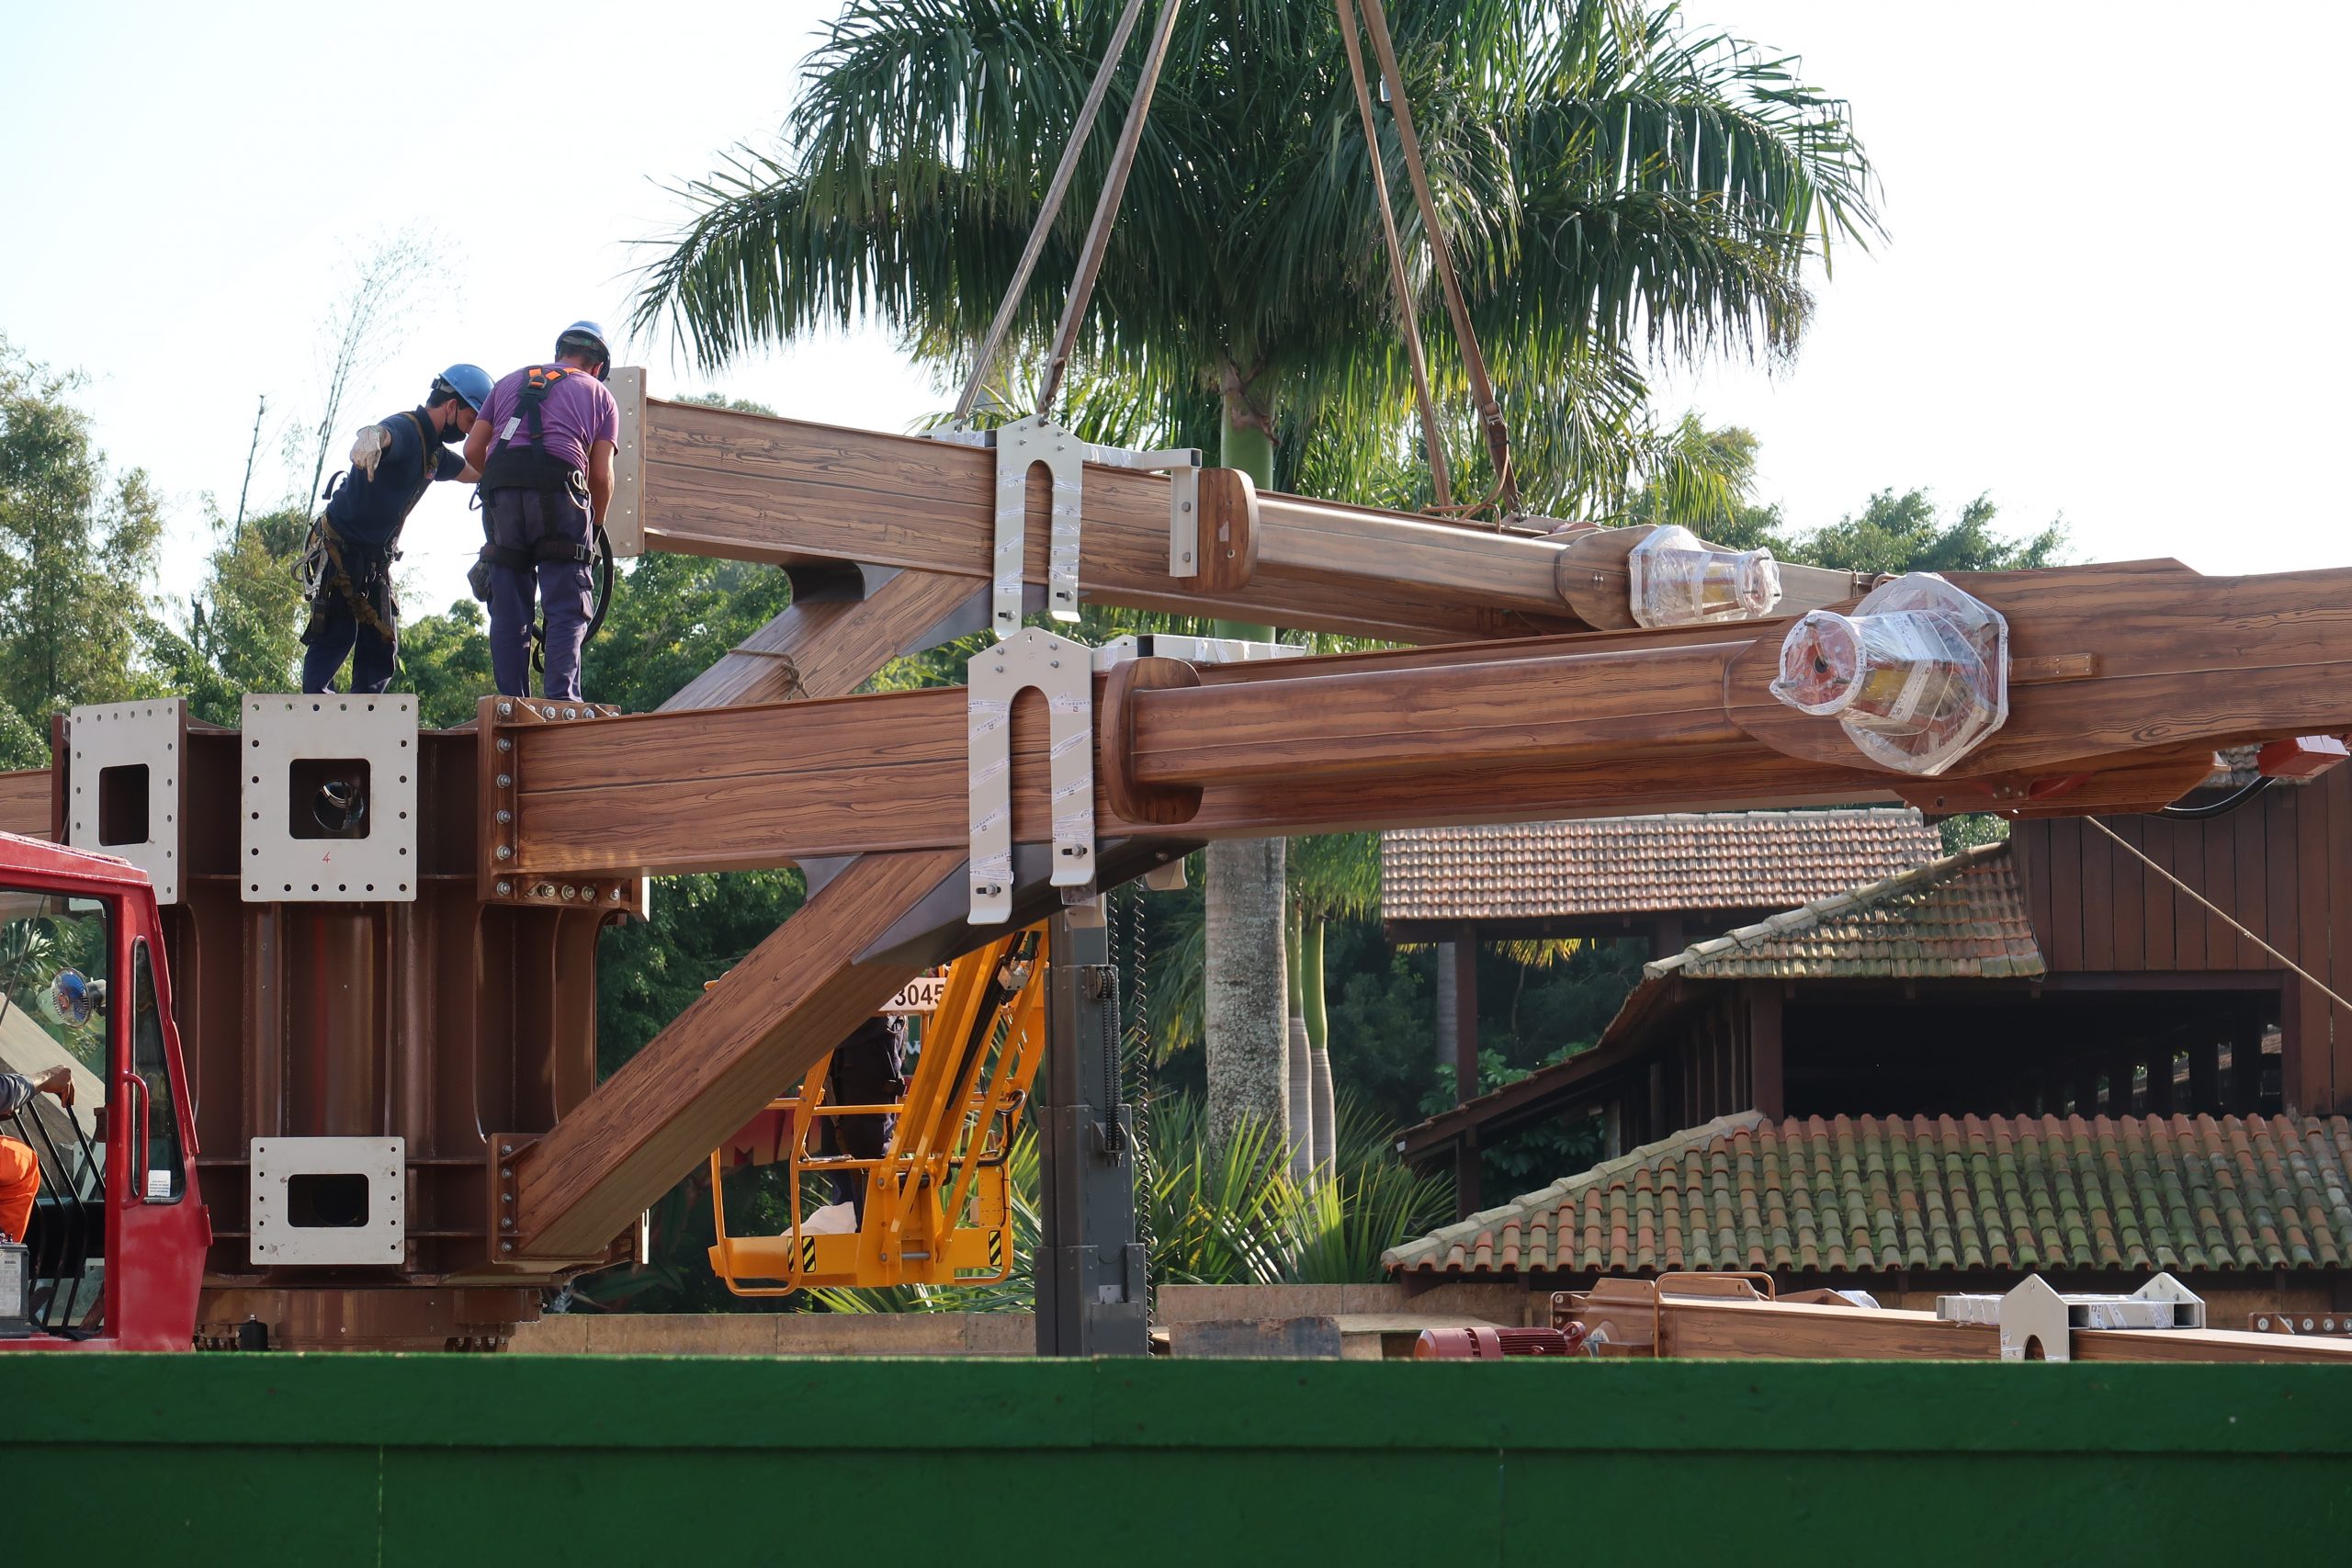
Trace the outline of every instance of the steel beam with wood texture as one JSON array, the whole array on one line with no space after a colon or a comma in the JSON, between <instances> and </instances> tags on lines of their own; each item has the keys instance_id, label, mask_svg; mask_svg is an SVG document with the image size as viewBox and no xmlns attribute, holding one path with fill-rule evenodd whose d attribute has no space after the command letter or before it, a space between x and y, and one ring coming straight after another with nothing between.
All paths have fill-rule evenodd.
<instances>
[{"instance_id":1,"label":"steel beam with wood texture","mask_svg":"<svg viewBox=\"0 0 2352 1568\"><path fill-rule=\"evenodd\" d=\"M498 1261L515 1264L593 1256L695 1165L921 970L926 959L860 958L913 908L961 867L961 854L933 852L905 855L867 855L850 863L708 991L542 1137L523 1145L512 1156L513 1247Z\"/></svg>"},{"instance_id":2,"label":"steel beam with wood texture","mask_svg":"<svg viewBox=\"0 0 2352 1568\"><path fill-rule=\"evenodd\" d=\"M1085 468L1080 586L1090 600L1421 644L1580 628L1555 581L1564 542L1526 535L1506 535L1390 513L1252 491L1233 470L1203 470L1200 539L1223 553L1196 577L1170 576L1170 480L1163 476L1090 464ZM971 446L664 401L638 395L623 399L624 436L615 542L623 555L647 548L786 564L851 559L957 577L979 587L989 581L994 534L995 455ZM1048 491L1042 468L1032 475L1026 581L1046 581Z\"/></svg>"},{"instance_id":3,"label":"steel beam with wood texture","mask_svg":"<svg viewBox=\"0 0 2352 1568\"><path fill-rule=\"evenodd\" d=\"M897 573L856 599L796 601L662 704L662 711L846 695L984 589L968 579L909 570Z\"/></svg>"},{"instance_id":4,"label":"steel beam with wood texture","mask_svg":"<svg viewBox=\"0 0 2352 1568\"><path fill-rule=\"evenodd\" d=\"M1675 809L1907 798L1931 809L2114 810L2159 807L2199 782L2217 746L2352 728L2352 570L2211 580L2161 563L1987 575L1962 583L2010 618L2014 656L2008 722L1946 777L1921 779L1870 766L1832 720L1796 713L1770 695L1781 627L1615 633L1197 669L1168 660L1135 660L1097 682L1097 837L1193 840ZM817 856L962 848L968 840L966 693L951 688L708 714L635 716L516 730L518 868L558 874L737 869ZM1016 841L1049 838L1043 703L1025 698L1014 707L1012 807Z\"/></svg>"},{"instance_id":5,"label":"steel beam with wood texture","mask_svg":"<svg viewBox=\"0 0 2352 1568\"><path fill-rule=\"evenodd\" d=\"M49 840L52 831L52 775L49 769L0 773L0 831L24 837Z\"/></svg>"},{"instance_id":6,"label":"steel beam with wood texture","mask_svg":"<svg viewBox=\"0 0 2352 1568\"><path fill-rule=\"evenodd\" d=\"M1667 1292L1655 1308L1614 1303L1577 1313L1587 1323L1607 1321L1611 1338L1600 1353L1674 1359L1799 1360L2000 1359L1999 1330L1994 1325L1947 1322L1928 1312ZM2327 1364L2352 1368L2352 1342L2323 1337L2221 1329L2077 1329L2068 1334L2070 1357L2080 1361ZM1684 1280L1675 1291L1717 1283Z\"/></svg>"}]
</instances>

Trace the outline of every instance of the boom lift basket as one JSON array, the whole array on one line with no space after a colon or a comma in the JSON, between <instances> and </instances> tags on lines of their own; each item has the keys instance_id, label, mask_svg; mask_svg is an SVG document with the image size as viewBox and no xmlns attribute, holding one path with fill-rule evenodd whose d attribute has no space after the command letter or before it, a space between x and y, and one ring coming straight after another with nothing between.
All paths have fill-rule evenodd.
<instances>
[{"instance_id":1,"label":"boom lift basket","mask_svg":"<svg viewBox=\"0 0 2352 1568\"><path fill-rule=\"evenodd\" d=\"M1012 1214L1007 1161L1045 1046L1046 933L1042 925L997 940L955 962L922 1031L904 1100L889 1104L833 1104L824 1100L832 1053L812 1066L797 1094L773 1100L759 1121L709 1157L716 1243L708 1249L712 1269L732 1294L747 1297L779 1296L810 1286L859 1287L989 1283L1008 1279L1013 1263ZM785 1197L792 1228L773 1236L730 1236L722 1182L732 1155L732 1164L782 1162L787 1168ZM828 1234L805 1228L810 1179L853 1172L864 1182L863 1221L855 1230ZM830 1119L853 1116L893 1117L888 1145L878 1159L826 1152L816 1130Z\"/></svg>"}]
</instances>

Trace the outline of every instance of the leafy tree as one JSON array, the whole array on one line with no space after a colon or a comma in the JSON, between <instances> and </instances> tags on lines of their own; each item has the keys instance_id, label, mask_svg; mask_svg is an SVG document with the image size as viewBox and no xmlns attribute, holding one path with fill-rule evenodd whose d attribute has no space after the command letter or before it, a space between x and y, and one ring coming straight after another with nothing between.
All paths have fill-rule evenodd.
<instances>
[{"instance_id":1,"label":"leafy tree","mask_svg":"<svg viewBox=\"0 0 2352 1568\"><path fill-rule=\"evenodd\" d=\"M1807 314L1804 265L1829 243L1871 232L1871 172L1840 103L1799 82L1784 62L1625 0L1413 2L1397 7L1395 28L1441 214L1520 440L1523 492L1537 506L1586 497L1611 506L1653 450L1641 358L1794 348ZM1089 377L1173 445L1210 446L1264 486L1336 468L1397 468L1410 449L1408 379L1394 319L1376 198L1339 31L1329 14L1268 0L1222 0L1185 8L1077 350ZM1114 6L1093 0L857 0L817 51L781 153L739 152L727 170L686 188L691 221L649 274L637 324L671 323L704 366L831 322L878 316L940 364L960 365L998 306L1114 24ZM1218 846L1210 870L1211 1032L1213 1125L1284 1117L1280 847ZM1089 220L1083 202L1065 208L1014 325L1014 359L1035 356L1050 334ZM1101 189L1112 148L1107 130L1086 142L1077 188ZM1406 185L1393 122L1380 142L1393 190ZM1454 407L1463 380L1440 335L1441 389ZM1135 92L1129 76L1105 100L1114 124ZM1463 465L1465 494L1488 481L1475 451ZM1411 309L1430 311L1426 276Z\"/></svg>"},{"instance_id":2,"label":"leafy tree","mask_svg":"<svg viewBox=\"0 0 2352 1568\"><path fill-rule=\"evenodd\" d=\"M294 690L301 650L298 636L306 610L297 570L311 518L301 508L284 508L236 524L213 513L210 520L216 541L205 580L187 602L185 631L159 620L151 635L148 654L168 688L187 696L191 716L223 725L238 724L243 693Z\"/></svg>"},{"instance_id":3,"label":"leafy tree","mask_svg":"<svg viewBox=\"0 0 2352 1568\"><path fill-rule=\"evenodd\" d=\"M78 380L32 363L0 337L0 702L17 720L4 727L21 750L21 727L38 727L57 708L141 695L150 686L132 660L153 620L146 591L154 572L162 529L160 507L143 471L110 475L92 438L89 418L68 400Z\"/></svg>"},{"instance_id":4,"label":"leafy tree","mask_svg":"<svg viewBox=\"0 0 2352 1568\"><path fill-rule=\"evenodd\" d=\"M469 597L454 602L446 611L402 623L400 637L400 667L393 688L415 693L419 700L419 724L432 728L450 728L477 718L479 700L496 690L491 667L485 613L481 604Z\"/></svg>"}]
</instances>

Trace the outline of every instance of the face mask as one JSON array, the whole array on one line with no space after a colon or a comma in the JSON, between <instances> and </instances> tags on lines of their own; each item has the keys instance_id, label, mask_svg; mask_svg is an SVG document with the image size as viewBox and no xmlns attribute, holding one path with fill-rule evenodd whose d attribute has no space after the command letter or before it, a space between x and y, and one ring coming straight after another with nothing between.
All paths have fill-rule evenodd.
<instances>
[{"instance_id":1,"label":"face mask","mask_svg":"<svg viewBox=\"0 0 2352 1568\"><path fill-rule=\"evenodd\" d=\"M445 445L454 445L464 439L464 434L453 417L450 423L440 430L439 434L440 441Z\"/></svg>"}]
</instances>

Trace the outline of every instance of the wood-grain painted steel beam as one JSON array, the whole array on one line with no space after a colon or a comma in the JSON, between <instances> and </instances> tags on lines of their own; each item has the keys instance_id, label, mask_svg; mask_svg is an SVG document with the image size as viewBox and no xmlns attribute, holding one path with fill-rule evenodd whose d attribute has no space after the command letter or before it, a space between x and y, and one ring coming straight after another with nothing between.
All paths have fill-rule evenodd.
<instances>
[{"instance_id":1,"label":"wood-grain painted steel beam","mask_svg":"<svg viewBox=\"0 0 2352 1568\"><path fill-rule=\"evenodd\" d=\"M1607 634L1199 669L1138 660L1097 683L1097 836L1203 839L1665 809L1905 797L1936 809L2121 810L2159 805L2196 784L2214 747L2352 728L2352 570L2206 580L2173 563L2136 563L1970 578L1964 584L2010 617L2014 664L2008 724L1947 777L1923 780L1870 767L1831 720L1800 715L1770 696L1780 627ZM729 869L847 853L960 850L967 840L966 694L946 689L709 714L639 716L515 730L519 807L513 847L526 875ZM1024 700L1015 709L1012 794L1016 840L1048 839L1044 716Z\"/></svg>"},{"instance_id":2,"label":"wood-grain painted steel beam","mask_svg":"<svg viewBox=\"0 0 2352 1568\"><path fill-rule=\"evenodd\" d=\"M1251 496L1238 474L1204 471L1202 537L1211 539L1221 518L1237 529L1234 558L1193 579L1169 575L1169 481L1165 476L1090 464L1085 468L1080 586L1089 599L1184 615L1206 615L1407 642L1429 643L1582 629L1555 584L1563 542L1524 535L1502 535L1402 514L1271 493ZM613 533L624 555L646 548L777 563L853 560L953 576L982 586L992 570L995 455L975 447L665 401L642 396L641 386L623 397L624 437ZM1042 469L1032 475L1026 579L1046 581L1047 493Z\"/></svg>"}]
</instances>

